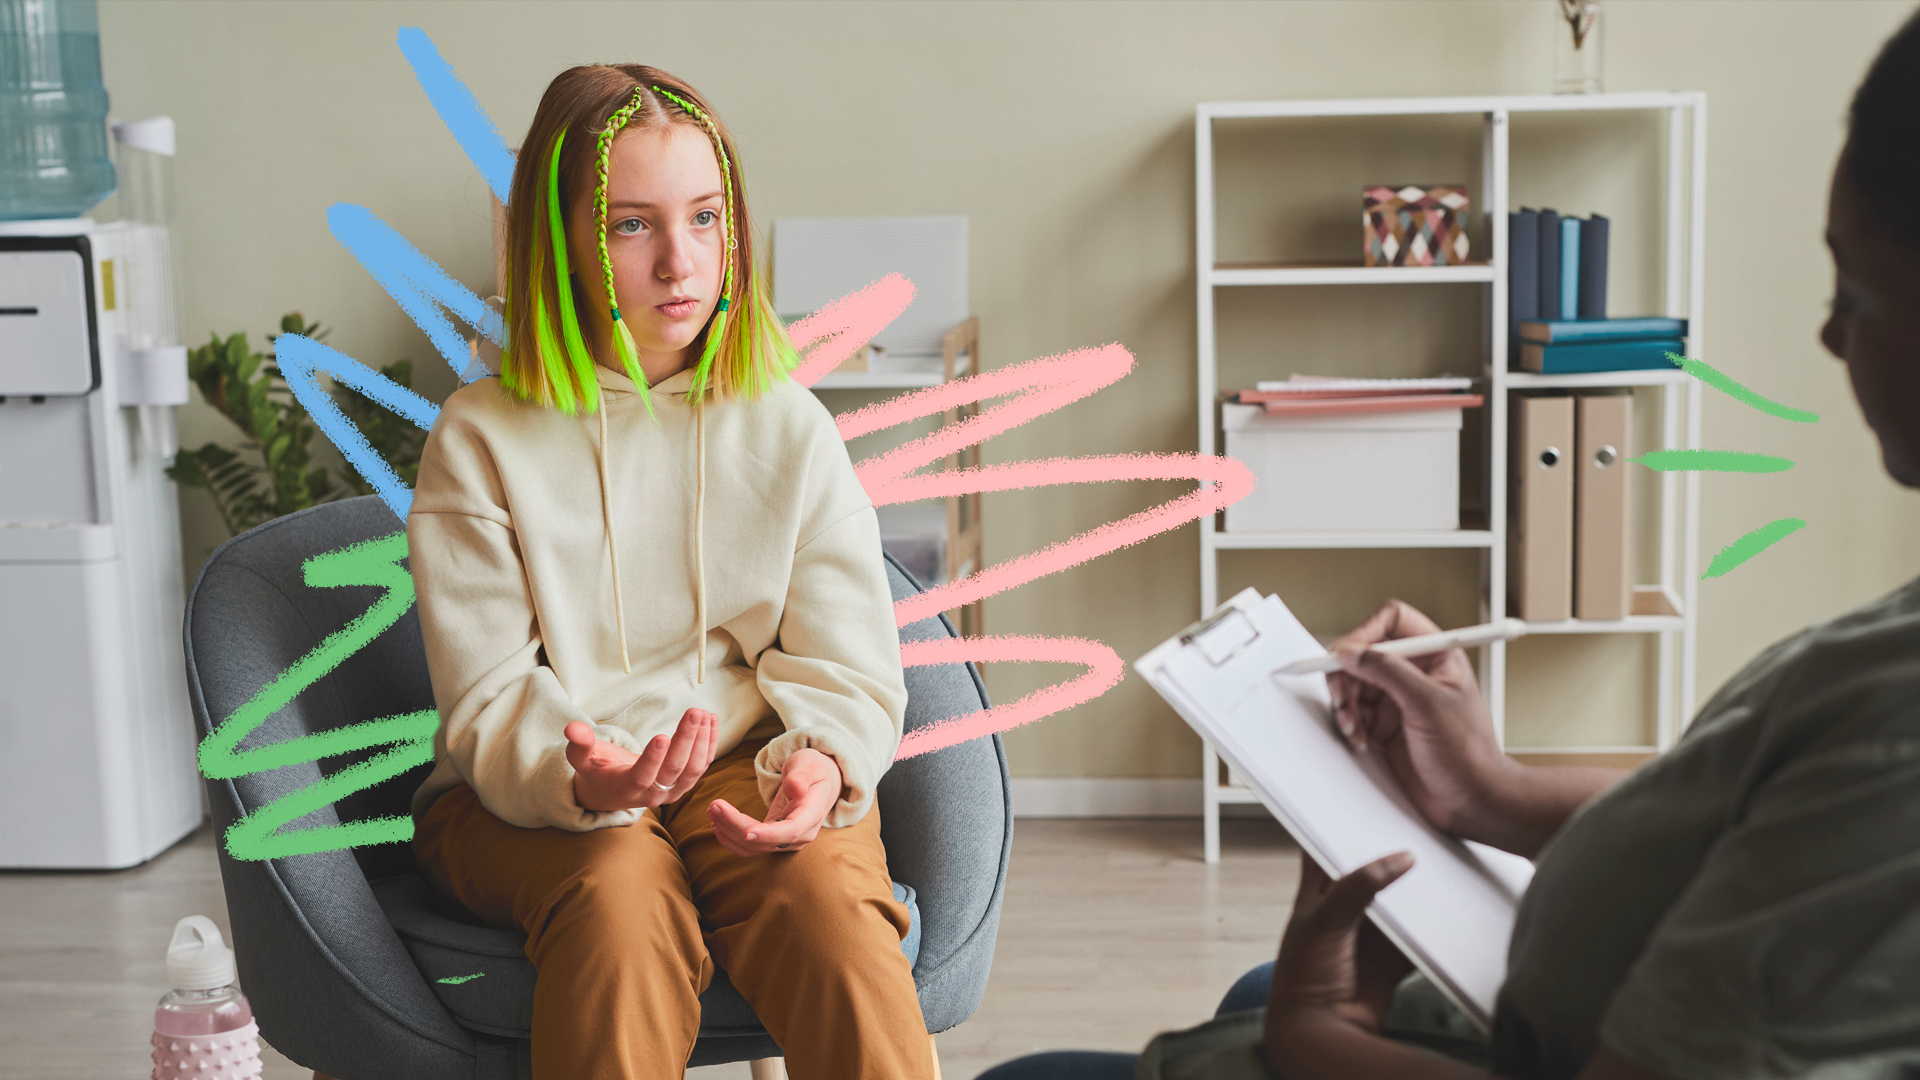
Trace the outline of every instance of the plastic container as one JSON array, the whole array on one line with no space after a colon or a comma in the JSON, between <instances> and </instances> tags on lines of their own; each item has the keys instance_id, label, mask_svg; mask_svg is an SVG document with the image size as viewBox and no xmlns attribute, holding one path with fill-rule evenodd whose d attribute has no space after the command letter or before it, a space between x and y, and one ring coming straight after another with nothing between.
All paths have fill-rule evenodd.
<instances>
[{"instance_id":1,"label":"plastic container","mask_svg":"<svg viewBox=\"0 0 1920 1080\"><path fill-rule=\"evenodd\" d=\"M1270 416L1261 406L1231 403L1221 406L1227 455L1245 463L1258 478L1255 491L1226 509L1226 532L1342 532L1455 530L1459 528L1459 439L1462 426L1461 408L1302 417Z\"/></svg>"},{"instance_id":2,"label":"plastic container","mask_svg":"<svg viewBox=\"0 0 1920 1080\"><path fill-rule=\"evenodd\" d=\"M256 1027L249 1004L237 988L234 953L226 946L218 928L209 918L196 915L178 921L167 954L167 972L174 989L162 998L157 1009L152 1040L153 1080L249 1080L263 1076Z\"/></svg>"},{"instance_id":3,"label":"plastic container","mask_svg":"<svg viewBox=\"0 0 1920 1080\"><path fill-rule=\"evenodd\" d=\"M108 94L102 82L98 21L94 0L0 0L0 219L78 218L115 191L115 173L107 145Z\"/></svg>"},{"instance_id":4,"label":"plastic container","mask_svg":"<svg viewBox=\"0 0 1920 1080\"><path fill-rule=\"evenodd\" d=\"M173 241L173 169L176 131L171 117L161 116L112 124L120 180L119 199L123 232L123 311L120 355L119 404L138 407L143 441L149 451L163 459L173 459L177 450L177 431L171 407L187 403L189 396L187 351L180 339L181 307L178 270Z\"/></svg>"}]
</instances>

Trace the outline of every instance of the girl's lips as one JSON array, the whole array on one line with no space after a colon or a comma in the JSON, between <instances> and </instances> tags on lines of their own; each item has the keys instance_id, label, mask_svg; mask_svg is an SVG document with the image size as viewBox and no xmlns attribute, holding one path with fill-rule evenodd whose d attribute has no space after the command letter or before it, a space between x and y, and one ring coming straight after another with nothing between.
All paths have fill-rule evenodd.
<instances>
[{"instance_id":1,"label":"girl's lips","mask_svg":"<svg viewBox=\"0 0 1920 1080\"><path fill-rule=\"evenodd\" d=\"M656 305L655 309L670 318L683 318L691 315L697 310L699 305L697 300L690 299L681 302Z\"/></svg>"}]
</instances>

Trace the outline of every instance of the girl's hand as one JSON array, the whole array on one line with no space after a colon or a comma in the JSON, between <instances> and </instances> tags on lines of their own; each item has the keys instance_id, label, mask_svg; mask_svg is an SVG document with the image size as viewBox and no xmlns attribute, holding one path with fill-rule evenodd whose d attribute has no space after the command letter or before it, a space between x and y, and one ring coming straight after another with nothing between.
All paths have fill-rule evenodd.
<instances>
[{"instance_id":1,"label":"girl's hand","mask_svg":"<svg viewBox=\"0 0 1920 1080\"><path fill-rule=\"evenodd\" d=\"M809 748L793 752L782 769L782 781L763 821L758 822L719 798L707 805L717 840L730 852L745 857L802 849L817 836L825 817L842 793L843 777L836 758Z\"/></svg>"},{"instance_id":2,"label":"girl's hand","mask_svg":"<svg viewBox=\"0 0 1920 1080\"><path fill-rule=\"evenodd\" d=\"M639 756L613 743L598 739L591 725L576 720L565 727L567 759L575 771L573 785L575 800L584 809L601 812L655 807L676 801L687 793L712 762L718 719L709 711L688 708L671 740L664 734L652 738Z\"/></svg>"},{"instance_id":3,"label":"girl's hand","mask_svg":"<svg viewBox=\"0 0 1920 1080\"><path fill-rule=\"evenodd\" d=\"M1331 1015L1372 1034L1380 1032L1395 985L1412 969L1405 957L1364 915L1374 896L1406 872L1414 859L1404 852L1379 859L1334 882L1311 858L1303 854L1299 891L1281 945L1270 991L1265 1043L1269 1062L1280 1058L1292 1026L1304 1018L1323 1020Z\"/></svg>"}]
</instances>

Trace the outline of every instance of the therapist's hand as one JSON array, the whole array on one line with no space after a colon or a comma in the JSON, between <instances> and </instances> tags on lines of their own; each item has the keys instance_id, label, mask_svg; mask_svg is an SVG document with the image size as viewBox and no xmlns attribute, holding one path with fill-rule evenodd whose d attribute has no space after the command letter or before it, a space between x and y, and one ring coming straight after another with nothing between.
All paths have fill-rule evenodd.
<instances>
[{"instance_id":1,"label":"therapist's hand","mask_svg":"<svg viewBox=\"0 0 1920 1080\"><path fill-rule=\"evenodd\" d=\"M1358 627L1327 646L1341 660L1342 670L1327 675L1337 726L1355 749L1369 745L1378 749L1415 806L1437 829L1480 840L1502 800L1498 794L1516 765L1500 749L1473 670L1462 648L1424 656L1402 657L1371 650L1377 642L1441 632L1432 620L1404 601L1392 600Z\"/></svg>"},{"instance_id":2,"label":"therapist's hand","mask_svg":"<svg viewBox=\"0 0 1920 1080\"><path fill-rule=\"evenodd\" d=\"M781 770L782 779L763 821L757 821L722 799L714 799L707 807L717 840L730 852L743 857L799 851L817 836L825 817L843 793L843 775L835 757L807 747L790 754Z\"/></svg>"},{"instance_id":3,"label":"therapist's hand","mask_svg":"<svg viewBox=\"0 0 1920 1080\"><path fill-rule=\"evenodd\" d=\"M638 755L610 742L598 739L591 725L578 720L568 724L564 730L567 757L575 772L573 785L575 800L583 809L601 812L655 807L676 801L690 790L712 762L718 718L707 710L687 709L671 739L664 734L655 736Z\"/></svg>"},{"instance_id":4,"label":"therapist's hand","mask_svg":"<svg viewBox=\"0 0 1920 1080\"><path fill-rule=\"evenodd\" d=\"M1404 874L1412 866L1413 856L1403 852L1374 861L1335 882L1303 852L1299 890L1281 944L1269 994L1265 1044L1271 1060L1284 1055L1289 1037L1299 1020L1315 1017L1341 1021L1376 1035L1382 1028L1395 987L1412 968L1405 956L1364 916L1374 896Z\"/></svg>"}]
</instances>

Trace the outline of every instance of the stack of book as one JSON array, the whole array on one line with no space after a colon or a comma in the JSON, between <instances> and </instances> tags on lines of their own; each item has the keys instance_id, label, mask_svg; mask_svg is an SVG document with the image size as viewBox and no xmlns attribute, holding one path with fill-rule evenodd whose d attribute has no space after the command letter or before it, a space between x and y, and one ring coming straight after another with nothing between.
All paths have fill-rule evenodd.
<instances>
[{"instance_id":1,"label":"stack of book","mask_svg":"<svg viewBox=\"0 0 1920 1080\"><path fill-rule=\"evenodd\" d=\"M1667 354L1683 355L1687 321L1675 318L1649 317L1637 318L1545 321L1522 321L1519 325L1519 369L1543 374L1566 374L1668 368L1676 366Z\"/></svg>"},{"instance_id":2,"label":"stack of book","mask_svg":"<svg viewBox=\"0 0 1920 1080\"><path fill-rule=\"evenodd\" d=\"M1684 353L1685 321L1662 318L1609 319L1607 311L1607 281L1610 222L1597 213L1584 220L1546 209L1525 209L1509 214L1509 342L1515 369L1554 375L1672 367L1665 353Z\"/></svg>"},{"instance_id":3,"label":"stack of book","mask_svg":"<svg viewBox=\"0 0 1920 1080\"><path fill-rule=\"evenodd\" d=\"M1341 378L1294 374L1286 381L1260 381L1253 390L1239 390L1230 399L1240 404L1261 405L1269 415L1301 416L1414 411L1475 407L1482 403L1481 396L1464 394L1473 381L1464 377L1389 379Z\"/></svg>"}]
</instances>

